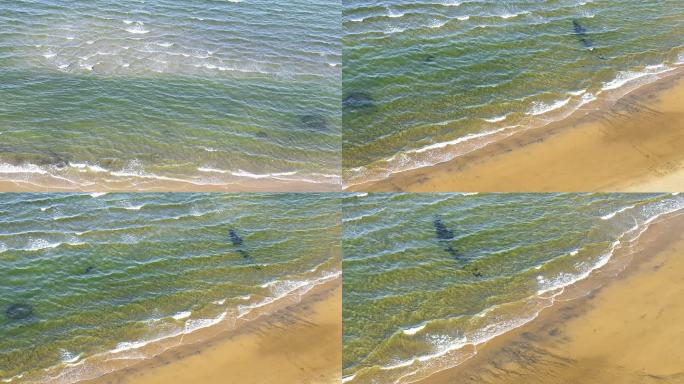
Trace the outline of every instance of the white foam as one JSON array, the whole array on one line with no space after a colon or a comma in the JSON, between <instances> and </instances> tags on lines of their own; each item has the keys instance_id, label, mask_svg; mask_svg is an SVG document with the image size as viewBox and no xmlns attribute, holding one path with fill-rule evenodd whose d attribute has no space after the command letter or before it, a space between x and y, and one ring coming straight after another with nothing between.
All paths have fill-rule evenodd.
<instances>
[{"instance_id":1,"label":"white foam","mask_svg":"<svg viewBox=\"0 0 684 384\"><path fill-rule=\"evenodd\" d=\"M109 172L108 170L99 166L100 165L85 163L71 163L70 161L69 166L80 170L85 170L97 173L100 173Z\"/></svg>"},{"instance_id":2,"label":"white foam","mask_svg":"<svg viewBox=\"0 0 684 384\"><path fill-rule=\"evenodd\" d=\"M217 317L212 319L191 319L186 322L185 327L185 333L192 332L196 330L206 328L217 324L223 321L227 315L227 312L224 312Z\"/></svg>"},{"instance_id":3,"label":"white foam","mask_svg":"<svg viewBox=\"0 0 684 384\"><path fill-rule=\"evenodd\" d=\"M290 172L269 173L265 174L256 174L239 169L238 171L233 171L229 172L234 176L252 178L256 179L269 178L285 176L291 176L296 174L296 171Z\"/></svg>"},{"instance_id":4,"label":"white foam","mask_svg":"<svg viewBox=\"0 0 684 384\"><path fill-rule=\"evenodd\" d=\"M448 23L448 20L442 21L441 21L437 19L433 19L431 23L428 27L431 28L440 28Z\"/></svg>"},{"instance_id":5,"label":"white foam","mask_svg":"<svg viewBox=\"0 0 684 384\"><path fill-rule=\"evenodd\" d=\"M30 251L35 251L59 247L63 243L57 242L52 243L44 239L30 239L27 247L23 250Z\"/></svg>"},{"instance_id":6,"label":"white foam","mask_svg":"<svg viewBox=\"0 0 684 384\"><path fill-rule=\"evenodd\" d=\"M94 192L96 193L91 193L90 196L94 198L97 198L102 196L107 195L107 192Z\"/></svg>"},{"instance_id":7,"label":"white foam","mask_svg":"<svg viewBox=\"0 0 684 384\"><path fill-rule=\"evenodd\" d=\"M150 32L149 30L145 29L142 23L137 23L133 26L128 28L126 28L126 31L132 34L146 34Z\"/></svg>"},{"instance_id":8,"label":"white foam","mask_svg":"<svg viewBox=\"0 0 684 384\"><path fill-rule=\"evenodd\" d=\"M586 93L588 91L585 89L577 91L571 91L567 93L574 96L580 96Z\"/></svg>"},{"instance_id":9,"label":"white foam","mask_svg":"<svg viewBox=\"0 0 684 384\"><path fill-rule=\"evenodd\" d=\"M404 13L395 11L393 10L389 10L388 15L388 17L393 18L397 18L401 17L405 15Z\"/></svg>"},{"instance_id":10,"label":"white foam","mask_svg":"<svg viewBox=\"0 0 684 384\"><path fill-rule=\"evenodd\" d=\"M497 16L503 19L515 18L515 17L529 13L527 12L520 12L518 13L509 13L498 15Z\"/></svg>"},{"instance_id":11,"label":"white foam","mask_svg":"<svg viewBox=\"0 0 684 384\"><path fill-rule=\"evenodd\" d=\"M2 379L2 381L6 383L10 383L16 379L20 379L24 376L23 372L22 374L19 374L7 379Z\"/></svg>"},{"instance_id":12,"label":"white foam","mask_svg":"<svg viewBox=\"0 0 684 384\"><path fill-rule=\"evenodd\" d=\"M83 354L75 354L68 351L64 349L61 349L60 352L61 357L64 364L71 364L75 363L80 360Z\"/></svg>"},{"instance_id":13,"label":"white foam","mask_svg":"<svg viewBox=\"0 0 684 384\"><path fill-rule=\"evenodd\" d=\"M422 324L411 328L405 329L402 332L406 335L414 335L426 327L426 324Z\"/></svg>"},{"instance_id":14,"label":"white foam","mask_svg":"<svg viewBox=\"0 0 684 384\"><path fill-rule=\"evenodd\" d=\"M483 120L487 122L492 123L500 122L506 120L508 115L500 115L502 116L497 116L490 118L484 118Z\"/></svg>"},{"instance_id":15,"label":"white foam","mask_svg":"<svg viewBox=\"0 0 684 384\"><path fill-rule=\"evenodd\" d=\"M608 220L614 217L618 214L633 208L635 208L635 206L634 205L630 205L619 209L611 213L605 215L600 218L603 220Z\"/></svg>"},{"instance_id":16,"label":"white foam","mask_svg":"<svg viewBox=\"0 0 684 384\"><path fill-rule=\"evenodd\" d=\"M193 312L189 311L181 311L183 312L179 312L173 315L172 318L176 320L180 320L185 319L191 316Z\"/></svg>"},{"instance_id":17,"label":"white foam","mask_svg":"<svg viewBox=\"0 0 684 384\"><path fill-rule=\"evenodd\" d=\"M646 68L642 71L635 72L633 71L622 71L617 74L616 78L609 82L605 83L602 88L604 90L612 90L617 89L631 82L644 77L656 75L664 73L675 69L662 64L644 67Z\"/></svg>"},{"instance_id":18,"label":"white foam","mask_svg":"<svg viewBox=\"0 0 684 384\"><path fill-rule=\"evenodd\" d=\"M511 126L507 127L504 127L493 131L489 131L478 133L469 134L465 136L449 141L432 144L418 149L407 151L409 153L421 153L432 150L437 149L444 148L448 146L453 145L471 140L478 138L489 136L494 134L502 132L508 129L515 128L515 126ZM386 161L390 161L393 159L391 158Z\"/></svg>"},{"instance_id":19,"label":"white foam","mask_svg":"<svg viewBox=\"0 0 684 384\"><path fill-rule=\"evenodd\" d=\"M4 164L0 164L0 173L12 174L21 173L47 174L48 174L48 171L44 169L37 165L32 164L20 165Z\"/></svg>"},{"instance_id":20,"label":"white foam","mask_svg":"<svg viewBox=\"0 0 684 384\"><path fill-rule=\"evenodd\" d=\"M470 19L470 16L466 15L462 16L459 16L458 15L457 20L462 21L466 21Z\"/></svg>"},{"instance_id":21,"label":"white foam","mask_svg":"<svg viewBox=\"0 0 684 384\"><path fill-rule=\"evenodd\" d=\"M540 287L537 292L538 296L548 292L552 292L566 287L587 278L594 270L599 269L608 263L617 247L621 244L621 240L616 240L611 245L608 251L599 257L597 261L586 269L586 263L580 264L576 266L580 271L579 273L571 273L561 272L551 279L547 279L541 276L538 276L538 280ZM584 272L580 269L584 268Z\"/></svg>"},{"instance_id":22,"label":"white foam","mask_svg":"<svg viewBox=\"0 0 684 384\"><path fill-rule=\"evenodd\" d=\"M535 116L544 114L561 108L568 104L572 98L568 98L563 100L559 100L551 104L547 104L543 102L534 102L530 110L525 114Z\"/></svg>"}]
</instances>

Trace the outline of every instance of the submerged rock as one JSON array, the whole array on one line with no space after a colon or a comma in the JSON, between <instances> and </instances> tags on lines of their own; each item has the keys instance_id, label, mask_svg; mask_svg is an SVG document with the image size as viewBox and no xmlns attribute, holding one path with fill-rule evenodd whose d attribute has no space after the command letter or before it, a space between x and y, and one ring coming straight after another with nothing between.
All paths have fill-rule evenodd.
<instances>
[{"instance_id":1,"label":"submerged rock","mask_svg":"<svg viewBox=\"0 0 684 384\"><path fill-rule=\"evenodd\" d=\"M29 317L33 314L33 307L29 304L20 303L16 303L11 305L6 309L5 313L8 318L12 320L18 320L25 319Z\"/></svg>"}]
</instances>

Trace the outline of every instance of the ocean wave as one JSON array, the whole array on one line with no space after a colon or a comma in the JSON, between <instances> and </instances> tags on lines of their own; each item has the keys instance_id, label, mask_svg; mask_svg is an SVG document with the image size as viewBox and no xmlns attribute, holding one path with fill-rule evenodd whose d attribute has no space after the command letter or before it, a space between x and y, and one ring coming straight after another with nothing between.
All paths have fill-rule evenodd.
<instances>
[{"instance_id":1,"label":"ocean wave","mask_svg":"<svg viewBox=\"0 0 684 384\"><path fill-rule=\"evenodd\" d=\"M163 333L157 336L139 340L118 342L115 347L107 351L81 358L71 364L66 364L45 369L46 375L46 380L58 381L62 378L69 377L77 377L81 380L93 379L109 372L100 364L99 360L128 360L132 362L153 357L179 344L171 344L164 348L156 348L152 354L138 352L149 345L154 345L165 341L229 322L228 329L236 328L238 318L245 322L249 313L254 310L263 308L293 295L297 302L313 288L340 276L342 272L336 271L327 271L311 278L299 281L290 279L286 279L282 281L274 281L268 286L274 288L271 292L275 295L266 297L262 300L249 306L239 305L235 308L224 311L214 317L208 318L192 318L192 312L188 311L179 312L170 317L178 321L185 320L182 327L170 332ZM261 312L255 317L248 320L253 320L270 312ZM290 287L285 290L281 287ZM94 365L89 365L92 361Z\"/></svg>"},{"instance_id":2,"label":"ocean wave","mask_svg":"<svg viewBox=\"0 0 684 384\"><path fill-rule=\"evenodd\" d=\"M255 173L240 169L232 171L208 167L197 167L198 174L182 177L166 176L147 171L140 161L132 160L128 165L118 170L107 169L96 164L84 163L69 163L67 167L41 166L34 164L15 165L11 164L0 164L0 175L29 175L43 176L64 182L68 185L80 187L87 185L91 188L100 183L103 187L109 183L116 183L122 180L112 180L103 176L110 176L121 179L142 179L173 182L205 186L228 186L238 183L240 179L249 179L253 180L270 179L295 183L340 185L341 181L341 175L313 172L306 174L296 171L265 173ZM202 177L203 175L212 173L226 175L234 178L219 179ZM31 180L21 176L17 181L23 183L27 182L38 183L39 179ZM14 180L14 177L9 177L8 180Z\"/></svg>"},{"instance_id":3,"label":"ocean wave","mask_svg":"<svg viewBox=\"0 0 684 384\"><path fill-rule=\"evenodd\" d=\"M525 114L532 116L536 116L548 113L561 108L567 105L572 99L567 97L566 99L558 100L550 104L542 102L533 102L531 109Z\"/></svg>"},{"instance_id":4,"label":"ocean wave","mask_svg":"<svg viewBox=\"0 0 684 384\"><path fill-rule=\"evenodd\" d=\"M603 84L602 90L615 90L639 79L651 76L659 75L673 70L675 69L664 64L659 64L657 65L647 66L641 71L622 71L618 73L616 77L612 80Z\"/></svg>"},{"instance_id":5,"label":"ocean wave","mask_svg":"<svg viewBox=\"0 0 684 384\"><path fill-rule=\"evenodd\" d=\"M603 220L608 220L616 216L616 215L631 209L635 208L635 205L630 205L619 209L615 211L605 215L600 218Z\"/></svg>"},{"instance_id":6,"label":"ocean wave","mask_svg":"<svg viewBox=\"0 0 684 384\"><path fill-rule=\"evenodd\" d=\"M641 207L640 215L643 215L639 223L615 235L615 239L602 254L592 260L577 261L574 272L562 272L546 277L540 274L536 276L538 288L534 294L519 301L522 312L507 313L506 307L517 303L505 303L486 308L473 317L478 322L485 322L483 326L462 332L455 336L453 331L441 332L442 324L450 319L434 319L418 325L400 330L393 336L415 337L431 345L432 351L401 360L396 359L387 365L376 366L381 370L391 372L388 380L395 383L409 383L428 376L437 371L458 365L473 355L464 352L463 356L459 357L451 354L457 353L467 346L477 346L520 327L536 319L541 312L555 303L557 297L564 293L566 288L586 279L595 272L608 264L618 249L629 249L654 222L664 216L684 210L684 200L675 197L663 200ZM345 377L347 382L352 382L361 377L365 368ZM572 250L568 255L577 256L581 250ZM635 207L623 207L618 212L624 212ZM603 220L616 219L617 211L611 217Z\"/></svg>"}]
</instances>

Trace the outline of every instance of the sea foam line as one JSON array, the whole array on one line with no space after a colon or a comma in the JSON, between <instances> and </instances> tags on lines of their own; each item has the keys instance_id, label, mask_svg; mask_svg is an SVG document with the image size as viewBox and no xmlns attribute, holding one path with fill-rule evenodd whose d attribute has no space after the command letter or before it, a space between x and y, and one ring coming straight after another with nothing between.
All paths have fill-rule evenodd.
<instances>
[{"instance_id":1,"label":"sea foam line","mask_svg":"<svg viewBox=\"0 0 684 384\"><path fill-rule=\"evenodd\" d=\"M560 279L553 281L556 283L538 290L536 295L530 296L526 300L545 300L549 301L533 314L524 318L510 319L487 325L482 329L475 331L476 337L466 335L458 340L449 342L447 346L434 353L418 356L394 364L378 367L382 370L392 370L407 367L419 362L426 362L445 355L450 352L458 350L468 345L478 346L492 339L524 325L537 318L543 310L553 305L556 297L564 293L565 288L589 277L592 272L606 265L612 257L616 249L622 245L625 236L640 229L637 234L628 240L630 244L638 240L653 222L661 217L684 209L684 204L678 199L672 208L667 208L643 221L641 225L636 225L622 233L611 244L608 251L601 256L591 267L578 275L574 275L572 279ZM355 378L356 374L347 376L346 382L351 381ZM402 378L420 372L416 370ZM542 297L547 293L551 293L550 297ZM425 325L421 329L412 333L418 333ZM399 383L400 379L394 382ZM406 333L406 329L401 332ZM440 370L450 368L446 367Z\"/></svg>"},{"instance_id":2,"label":"sea foam line","mask_svg":"<svg viewBox=\"0 0 684 384\"><path fill-rule=\"evenodd\" d=\"M119 360L140 359L140 356L116 356L126 352L140 349L150 344L189 334L202 329L217 325L225 321L230 311L224 311L215 318L199 319L187 319L182 329L168 334L146 340L128 341L118 343L113 349L80 359L79 361L72 364L64 364L68 367L73 367L80 366L87 363L91 359L99 357L108 357L108 360ZM322 272L321 276L308 280L301 284L295 284L297 288L282 290L278 289L274 290L280 294L276 297L269 297L253 305L249 310L251 311L289 296L293 292L300 290L299 299L315 287L321 284L325 283L341 276L341 271L329 271L327 272ZM48 376L48 380L58 380L63 377L72 377L73 373L62 369L56 376ZM185 311L172 316L174 318L178 317L184 319L189 317ZM279 281L271 281L269 286L278 286ZM54 366L43 371L48 371L61 368L60 366ZM237 316L233 320L232 326L234 326L236 320L241 316ZM105 372L91 378L96 378L109 372ZM315 271L326 263L324 263L314 268ZM248 313L243 313L241 317L245 317ZM83 372L81 367L78 373ZM236 308L239 312L240 305ZM152 356L144 356L144 358L148 358Z\"/></svg>"}]
</instances>

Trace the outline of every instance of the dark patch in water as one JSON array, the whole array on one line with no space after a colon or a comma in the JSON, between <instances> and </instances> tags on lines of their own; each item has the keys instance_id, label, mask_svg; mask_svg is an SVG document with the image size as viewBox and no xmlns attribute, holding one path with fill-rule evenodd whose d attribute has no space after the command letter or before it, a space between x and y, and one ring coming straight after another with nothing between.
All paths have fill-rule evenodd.
<instances>
[{"instance_id":1,"label":"dark patch in water","mask_svg":"<svg viewBox=\"0 0 684 384\"><path fill-rule=\"evenodd\" d=\"M353 91L343 98L342 103L343 107L349 109L366 109L374 107L374 102L373 98L369 93L362 91Z\"/></svg>"},{"instance_id":2,"label":"dark patch in water","mask_svg":"<svg viewBox=\"0 0 684 384\"><path fill-rule=\"evenodd\" d=\"M479 278L484 276L482 272L480 271L478 267L470 265L463 269L471 273L472 276L477 277Z\"/></svg>"},{"instance_id":3,"label":"dark patch in water","mask_svg":"<svg viewBox=\"0 0 684 384\"><path fill-rule=\"evenodd\" d=\"M70 160L69 157L50 151L45 156L38 161L38 165L47 166L51 166L59 170L65 169L69 164Z\"/></svg>"},{"instance_id":4,"label":"dark patch in water","mask_svg":"<svg viewBox=\"0 0 684 384\"><path fill-rule=\"evenodd\" d=\"M444 242L449 241L454 239L454 232L446 227L446 225L442 222L441 218L436 218L433 222L434 230L435 228L436 237L440 242ZM443 250L448 253L455 259L459 259L461 255L458 250L454 249L452 245L447 244Z\"/></svg>"},{"instance_id":5,"label":"dark patch in water","mask_svg":"<svg viewBox=\"0 0 684 384\"><path fill-rule=\"evenodd\" d=\"M260 131L256 133L256 136L260 138L268 138L268 134L264 132Z\"/></svg>"},{"instance_id":6,"label":"dark patch in water","mask_svg":"<svg viewBox=\"0 0 684 384\"><path fill-rule=\"evenodd\" d=\"M581 24L576 18L574 21L573 19L573 27L575 35L577 35L580 41L587 48L591 48L593 45L592 41L588 38L587 30Z\"/></svg>"},{"instance_id":7,"label":"dark patch in water","mask_svg":"<svg viewBox=\"0 0 684 384\"><path fill-rule=\"evenodd\" d=\"M250 259L251 257L248 252L242 249L239 249L238 252L244 259Z\"/></svg>"},{"instance_id":8,"label":"dark patch in water","mask_svg":"<svg viewBox=\"0 0 684 384\"><path fill-rule=\"evenodd\" d=\"M18 320L25 319L33 315L33 307L29 304L20 303L16 303L11 305L6 309L5 313L8 318L12 320Z\"/></svg>"},{"instance_id":9,"label":"dark patch in water","mask_svg":"<svg viewBox=\"0 0 684 384\"><path fill-rule=\"evenodd\" d=\"M424 60L423 62L427 64L433 63L435 58L435 56L431 55L427 55Z\"/></svg>"},{"instance_id":10,"label":"dark patch in water","mask_svg":"<svg viewBox=\"0 0 684 384\"><path fill-rule=\"evenodd\" d=\"M88 274L94 271L95 269L95 267L93 266L89 266L84 270L84 274Z\"/></svg>"},{"instance_id":11,"label":"dark patch in water","mask_svg":"<svg viewBox=\"0 0 684 384\"><path fill-rule=\"evenodd\" d=\"M235 230L231 229L229 232L230 239L232 244L235 246L241 246L243 243L243 239L239 236Z\"/></svg>"},{"instance_id":12,"label":"dark patch in water","mask_svg":"<svg viewBox=\"0 0 684 384\"><path fill-rule=\"evenodd\" d=\"M328 126L326 119L323 115L311 114L313 115L306 115L300 116L300 120L305 127L311 130L321 131L322 130L326 130Z\"/></svg>"},{"instance_id":13,"label":"dark patch in water","mask_svg":"<svg viewBox=\"0 0 684 384\"><path fill-rule=\"evenodd\" d=\"M448 229L444 224L440 218L436 218L433 222L433 225L435 229L438 240L451 240L455 237L453 231Z\"/></svg>"},{"instance_id":14,"label":"dark patch in water","mask_svg":"<svg viewBox=\"0 0 684 384\"><path fill-rule=\"evenodd\" d=\"M243 259L250 263L254 262L249 252L241 248L243 244L243 240L237 233L233 228L229 232L230 239L233 246L235 246L239 248L237 251ZM259 266L254 267L258 270L262 268Z\"/></svg>"}]
</instances>

